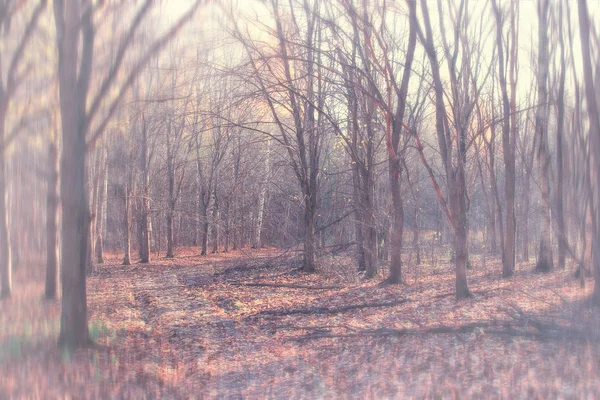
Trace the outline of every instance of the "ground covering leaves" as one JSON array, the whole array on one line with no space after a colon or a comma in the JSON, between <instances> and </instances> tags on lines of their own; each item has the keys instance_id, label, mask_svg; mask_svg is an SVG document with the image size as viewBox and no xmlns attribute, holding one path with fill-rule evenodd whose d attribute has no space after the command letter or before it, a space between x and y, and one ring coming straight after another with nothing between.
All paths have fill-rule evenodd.
<instances>
[{"instance_id":1,"label":"ground covering leaves","mask_svg":"<svg viewBox=\"0 0 600 400\"><path fill-rule=\"evenodd\" d=\"M57 350L56 341L59 328L60 302L43 300L43 264L35 261L16 270L14 296L0 303L0 398L283 398L287 399L338 398L592 398L600 395L600 344L597 340L541 339L500 333L482 328L463 333L428 333L405 335L376 334L392 329L425 332L437 327L452 327L510 319L506 311L515 308L535 319L579 331L600 332L600 311L585 303L594 283L589 279L583 289L569 269L548 274L536 274L531 263L520 263L514 277L502 280L500 263L488 257L485 262L474 255L468 281L474 297L463 301L455 301L453 269L449 262L426 263L406 268L404 286L382 286L383 277L365 282L356 271L350 254L322 256L318 274L300 273L297 252L281 253L273 249L249 250L199 257L196 249L181 249L175 259L154 258L152 264L119 265L119 259L113 255L87 280L91 336L100 346L71 352Z\"/></svg>"}]
</instances>

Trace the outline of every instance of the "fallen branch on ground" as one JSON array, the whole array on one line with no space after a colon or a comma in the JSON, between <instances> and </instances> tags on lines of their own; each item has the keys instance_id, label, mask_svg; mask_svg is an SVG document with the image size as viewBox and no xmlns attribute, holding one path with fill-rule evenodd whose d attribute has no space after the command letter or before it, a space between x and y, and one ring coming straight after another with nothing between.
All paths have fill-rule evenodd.
<instances>
[{"instance_id":1,"label":"fallen branch on ground","mask_svg":"<svg viewBox=\"0 0 600 400\"><path fill-rule=\"evenodd\" d=\"M270 315L275 316L283 316L303 314L329 314L327 315L342 313L349 311L369 308L390 307L402 304L411 301L407 299L384 302L377 302L343 306L338 308L316 307L312 307L293 309L286 309L266 310L252 315L252 317L258 317Z\"/></svg>"},{"instance_id":2,"label":"fallen branch on ground","mask_svg":"<svg viewBox=\"0 0 600 400\"><path fill-rule=\"evenodd\" d=\"M287 284L267 283L263 283L258 282L254 283L231 283L231 285L236 286L262 287L290 288L295 289L305 289L322 290L341 289L344 287L339 285L323 286L315 286L299 284Z\"/></svg>"}]
</instances>

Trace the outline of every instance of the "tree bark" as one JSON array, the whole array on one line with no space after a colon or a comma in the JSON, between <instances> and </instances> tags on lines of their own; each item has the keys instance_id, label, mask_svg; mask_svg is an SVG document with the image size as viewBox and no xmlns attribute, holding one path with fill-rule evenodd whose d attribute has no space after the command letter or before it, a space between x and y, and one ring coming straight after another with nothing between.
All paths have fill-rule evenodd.
<instances>
[{"instance_id":1,"label":"tree bark","mask_svg":"<svg viewBox=\"0 0 600 400\"><path fill-rule=\"evenodd\" d=\"M103 150L104 164L102 170L101 185L99 189L97 216L97 226L95 250L96 263L100 264L104 264L104 243L103 236L106 205L107 198L108 178L108 149L106 146Z\"/></svg>"},{"instance_id":2,"label":"tree bark","mask_svg":"<svg viewBox=\"0 0 600 400\"><path fill-rule=\"evenodd\" d=\"M261 189L259 195L257 218L257 223L256 232L254 240L254 248L261 248L261 233L262 229L264 212L265 204L267 193L267 189L270 177L270 168L271 146L271 139L269 138L267 142L267 151L265 163L265 175L264 175Z\"/></svg>"},{"instance_id":3,"label":"tree bark","mask_svg":"<svg viewBox=\"0 0 600 400\"><path fill-rule=\"evenodd\" d=\"M124 183L121 187L121 192L123 203L124 216L123 217L123 250L124 254L123 258L122 265L131 265L131 255L130 257L131 241L130 215L131 213L130 196L130 192L128 183Z\"/></svg>"},{"instance_id":4,"label":"tree bark","mask_svg":"<svg viewBox=\"0 0 600 400\"><path fill-rule=\"evenodd\" d=\"M564 100L566 73L565 50L562 25L563 18L562 11L562 3L559 3L559 10L558 23L559 21L558 33L560 49L560 71L558 92L556 100L557 106L556 152L556 215L558 243L558 268L564 269L565 265L567 249L567 232L564 213L564 186L563 157L565 114L565 104Z\"/></svg>"},{"instance_id":5,"label":"tree bark","mask_svg":"<svg viewBox=\"0 0 600 400\"><path fill-rule=\"evenodd\" d=\"M61 272L62 294L61 323L59 338L59 345L65 347L79 347L86 346L91 342L88 329L86 282L86 268L90 218L85 184L86 176L86 130L82 128L84 126L86 98L92 59L94 35L91 14L81 18L79 2L74 1L69 3L54 2L54 14L57 32L59 89L62 132L62 153L60 163L60 178L62 218L61 241ZM83 35L83 42L79 76L77 72L80 29Z\"/></svg>"},{"instance_id":6,"label":"tree bark","mask_svg":"<svg viewBox=\"0 0 600 400\"><path fill-rule=\"evenodd\" d=\"M140 161L142 185L141 212L139 223L140 223L140 242L139 247L140 263L150 263L150 236L149 217L150 209L149 170L149 158L148 139L147 128L144 116L142 114L142 139L140 157Z\"/></svg>"},{"instance_id":7,"label":"tree bark","mask_svg":"<svg viewBox=\"0 0 600 400\"><path fill-rule=\"evenodd\" d=\"M540 241L539 253L536 270L542 272L550 272L553 268L553 261L551 235L551 218L550 213L551 205L549 173L550 173L550 156L548 146L548 96L547 91L548 69L548 45L547 24L549 5L549 0L538 0L538 15L539 19L538 36L539 41L538 50L538 105L536 117L536 128L539 141L539 145L537 155L542 203Z\"/></svg>"},{"instance_id":8,"label":"tree bark","mask_svg":"<svg viewBox=\"0 0 600 400\"><path fill-rule=\"evenodd\" d=\"M502 257L503 267L502 269L503 277L509 277L514 274L515 264L515 234L516 230L515 221L515 157L513 144L515 140L511 136L511 131L513 134L517 131L511 130L510 109L510 104L505 73L504 45L503 36L503 16L495 1L492 1L496 19L496 46L498 53L498 65L500 88L502 99L503 112L502 137L505 171L506 226L506 241L503 240ZM512 29L516 29L513 22Z\"/></svg>"},{"instance_id":9,"label":"tree bark","mask_svg":"<svg viewBox=\"0 0 600 400\"><path fill-rule=\"evenodd\" d=\"M12 268L10 236L9 236L7 195L6 186L6 168L4 156L0 154L0 298L7 298L11 296L12 288ZM3 132L2 133L2 139L4 136ZM2 132L4 130L2 126Z\"/></svg>"},{"instance_id":10,"label":"tree bark","mask_svg":"<svg viewBox=\"0 0 600 400\"><path fill-rule=\"evenodd\" d=\"M58 151L55 139L52 139L49 144L48 159L47 183L46 220L46 267L45 290L45 296L48 300L56 298L57 290L58 240L57 236L58 232L58 204L59 200L58 185L58 175L59 171L58 158Z\"/></svg>"}]
</instances>

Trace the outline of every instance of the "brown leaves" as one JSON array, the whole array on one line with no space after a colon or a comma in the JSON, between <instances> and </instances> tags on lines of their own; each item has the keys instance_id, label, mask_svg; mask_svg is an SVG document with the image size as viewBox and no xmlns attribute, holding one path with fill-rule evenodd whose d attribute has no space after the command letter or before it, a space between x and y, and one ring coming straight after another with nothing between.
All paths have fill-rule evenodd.
<instances>
[{"instance_id":1,"label":"brown leaves","mask_svg":"<svg viewBox=\"0 0 600 400\"><path fill-rule=\"evenodd\" d=\"M109 346L107 350L85 350L70 355L57 352L55 345L57 330L43 334L43 321L58 320L58 308L40 302L43 278L17 276L20 289L10 303L0 303L0 377L0 394L10 397L63 396L88 397L241 397L245 398L436 397L453 392L460 397L587 397L600 391L597 380L599 347L580 342L544 341L490 334L505 327L507 319L524 332L537 333L559 326L583 331L599 321L598 311L578 306L587 293L563 271L544 276L530 272L533 266L521 266L511 280L500 280L500 263L489 259L484 269L473 255L469 282L475 297L457 303L453 296L453 276L450 264L407 268L405 286L379 286L376 281L359 281L350 259L340 258L320 268L326 273L305 275L290 268L291 259L278 258L273 250L256 250L205 257L194 256L194 250L182 249L180 256L172 260L159 259L155 265L121 267L114 256L88 283L90 320L98 342ZM38 344L22 343L20 356L4 357L11 337L24 335L28 328Z\"/></svg>"}]
</instances>

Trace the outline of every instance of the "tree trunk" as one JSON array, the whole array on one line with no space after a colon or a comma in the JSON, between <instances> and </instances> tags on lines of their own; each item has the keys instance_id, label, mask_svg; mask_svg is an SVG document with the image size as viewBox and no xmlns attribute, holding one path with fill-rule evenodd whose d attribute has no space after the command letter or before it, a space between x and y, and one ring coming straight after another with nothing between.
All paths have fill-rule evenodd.
<instances>
[{"instance_id":1,"label":"tree trunk","mask_svg":"<svg viewBox=\"0 0 600 400\"><path fill-rule=\"evenodd\" d=\"M547 91L548 69L548 46L547 23L549 4L549 0L539 0L538 4L539 26L538 33L539 37L538 56L538 105L536 119L536 128L539 141L539 145L537 154L542 202L541 223L539 255L536 267L536 271L547 272L553 270L552 242L551 241L551 220L550 211L551 205L549 176L550 170L550 156L548 146L548 107L547 103L548 99Z\"/></svg>"},{"instance_id":2,"label":"tree trunk","mask_svg":"<svg viewBox=\"0 0 600 400\"><path fill-rule=\"evenodd\" d=\"M95 161L89 178L91 184L90 190L91 194L90 215L90 232L88 246L88 260L86 272L89 276L94 271L95 261L95 252L97 225L97 218L98 200L100 188L100 178L101 176L100 171L102 163L102 155L99 149L95 152Z\"/></svg>"},{"instance_id":3,"label":"tree trunk","mask_svg":"<svg viewBox=\"0 0 600 400\"><path fill-rule=\"evenodd\" d=\"M254 247L258 249L261 247L261 233L263 222L263 218L268 185L270 177L270 168L271 146L271 139L269 138L267 142L267 151L265 165L265 173L264 177L259 195L257 218L257 227L255 236L254 241Z\"/></svg>"},{"instance_id":4,"label":"tree trunk","mask_svg":"<svg viewBox=\"0 0 600 400\"><path fill-rule=\"evenodd\" d=\"M208 240L209 230L209 223L208 219L207 206L203 204L202 213L202 218L203 222L202 229L202 242L201 255L204 255L203 256L207 254Z\"/></svg>"},{"instance_id":5,"label":"tree trunk","mask_svg":"<svg viewBox=\"0 0 600 400\"><path fill-rule=\"evenodd\" d=\"M78 2L55 2L54 6L59 60L58 67L62 136L62 153L60 163L60 185L62 216L61 241L61 275L62 291L61 324L58 342L60 346L70 348L87 346L90 342L88 327L86 280L85 270L88 258L87 254L90 218L85 184L86 176L86 130L82 128L84 124L87 85L91 68L93 43L93 30L91 14L82 19ZM82 56L80 63L80 77L77 72L80 29L83 34Z\"/></svg>"},{"instance_id":6,"label":"tree trunk","mask_svg":"<svg viewBox=\"0 0 600 400\"><path fill-rule=\"evenodd\" d=\"M562 23L562 4L560 4L558 20L559 22L559 30L558 34L560 47L560 72L558 92L556 100L557 104L557 111L556 152L556 214L558 245L558 268L564 269L565 265L567 248L567 233L564 212L564 193L563 155L565 114L565 105L564 98L566 74L565 51L564 46Z\"/></svg>"},{"instance_id":7,"label":"tree trunk","mask_svg":"<svg viewBox=\"0 0 600 400\"><path fill-rule=\"evenodd\" d=\"M169 209L167 210L166 223L166 233L167 243L166 258L174 258L174 247L173 228L174 220L173 215L173 211L171 206L169 203Z\"/></svg>"},{"instance_id":8,"label":"tree trunk","mask_svg":"<svg viewBox=\"0 0 600 400\"><path fill-rule=\"evenodd\" d=\"M370 164L368 168L362 171L362 183L360 187L361 202L363 217L363 232L364 246L365 268L365 278L369 279L375 276L378 270L377 259L377 232L375 222L373 199L374 193L374 183L371 166ZM371 158L368 154L366 158Z\"/></svg>"},{"instance_id":9,"label":"tree trunk","mask_svg":"<svg viewBox=\"0 0 600 400\"><path fill-rule=\"evenodd\" d=\"M7 298L11 296L12 288L12 276L11 249L9 232L8 219L7 194L6 187L6 168L4 156L0 154L0 298Z\"/></svg>"},{"instance_id":10,"label":"tree trunk","mask_svg":"<svg viewBox=\"0 0 600 400\"><path fill-rule=\"evenodd\" d=\"M47 190L46 227L46 267L45 296L48 300L56 298L57 290L58 240L57 236L58 232L58 181L58 150L54 139L49 143L47 181L48 186Z\"/></svg>"},{"instance_id":11,"label":"tree trunk","mask_svg":"<svg viewBox=\"0 0 600 400\"><path fill-rule=\"evenodd\" d=\"M420 237L419 224L418 220L419 222L418 206L415 206L414 217L413 240L413 246L416 256L416 265L420 265L422 261L421 260Z\"/></svg>"},{"instance_id":12,"label":"tree trunk","mask_svg":"<svg viewBox=\"0 0 600 400\"><path fill-rule=\"evenodd\" d=\"M355 233L357 245L357 253L358 271L366 271L365 251L364 238L363 232L364 222L362 202L360 191L361 191L360 187L361 185L359 172L357 163L353 162L353 193L354 203L355 225Z\"/></svg>"},{"instance_id":13,"label":"tree trunk","mask_svg":"<svg viewBox=\"0 0 600 400\"><path fill-rule=\"evenodd\" d=\"M99 265L104 263L104 244L103 237L105 214L107 197L108 179L108 149L104 147L104 165L102 173L102 182L100 188L98 200L97 219L98 223L97 224L96 243L95 247L96 253L96 261Z\"/></svg>"},{"instance_id":14,"label":"tree trunk","mask_svg":"<svg viewBox=\"0 0 600 400\"><path fill-rule=\"evenodd\" d=\"M315 272L315 235L314 212L311 199L307 195L305 202L305 224L304 253L304 260L303 271L309 273Z\"/></svg>"},{"instance_id":15,"label":"tree trunk","mask_svg":"<svg viewBox=\"0 0 600 400\"><path fill-rule=\"evenodd\" d=\"M123 201L124 218L123 225L123 249L124 255L122 265L131 265L130 248L131 248L130 219L130 196L128 184L123 184L121 188L121 192Z\"/></svg>"},{"instance_id":16,"label":"tree trunk","mask_svg":"<svg viewBox=\"0 0 600 400\"><path fill-rule=\"evenodd\" d=\"M403 238L404 216L404 211L401 191L400 176L401 172L399 166L391 165L394 161L390 159L390 189L392 194L393 212L393 219L391 232L390 251L391 255L390 272L386 282L393 284L397 284L402 283L402 252Z\"/></svg>"},{"instance_id":17,"label":"tree trunk","mask_svg":"<svg viewBox=\"0 0 600 400\"><path fill-rule=\"evenodd\" d=\"M219 212L219 203L218 201L216 185L215 186L214 197L212 213L212 249L211 254L218 254L220 232L219 231L220 224L219 217L220 213Z\"/></svg>"},{"instance_id":18,"label":"tree trunk","mask_svg":"<svg viewBox=\"0 0 600 400\"><path fill-rule=\"evenodd\" d=\"M464 171L460 162L455 178L454 189L450 190L452 213L455 217L454 237L455 254L456 258L456 295L457 299L463 299L471 296L468 286L467 278L468 250L468 231L466 201L466 189Z\"/></svg>"},{"instance_id":19,"label":"tree trunk","mask_svg":"<svg viewBox=\"0 0 600 400\"><path fill-rule=\"evenodd\" d=\"M502 235L503 243L502 247L503 277L509 277L513 275L515 267L515 235L516 231L515 210L515 155L514 148L516 129L513 122L513 126L511 126L511 111L507 87L507 82L505 74L504 45L502 30L503 25L501 12L498 7L495 1L492 1L496 18L496 45L498 52L498 66L500 87L502 98L503 113L502 136L502 141L505 170L506 225L506 241ZM511 83L514 83L514 68L511 62ZM514 25L514 19L512 29L518 29ZM515 42L512 46L516 46Z\"/></svg>"}]
</instances>

